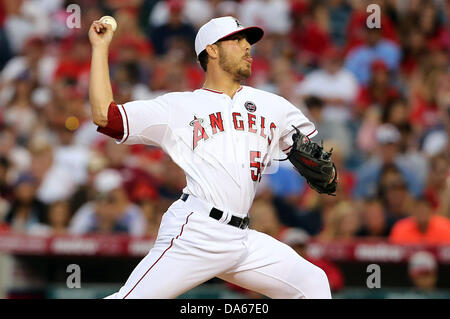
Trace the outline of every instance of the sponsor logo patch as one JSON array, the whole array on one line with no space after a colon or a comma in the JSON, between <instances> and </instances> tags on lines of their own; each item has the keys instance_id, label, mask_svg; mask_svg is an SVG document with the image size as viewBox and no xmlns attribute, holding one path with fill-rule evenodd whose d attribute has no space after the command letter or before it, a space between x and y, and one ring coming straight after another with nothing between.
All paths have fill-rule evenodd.
<instances>
[{"instance_id":1,"label":"sponsor logo patch","mask_svg":"<svg viewBox=\"0 0 450 319\"><path fill-rule=\"evenodd\" d=\"M252 113L256 111L256 106L253 102L249 101L246 101L244 105L247 110L248 111Z\"/></svg>"}]
</instances>

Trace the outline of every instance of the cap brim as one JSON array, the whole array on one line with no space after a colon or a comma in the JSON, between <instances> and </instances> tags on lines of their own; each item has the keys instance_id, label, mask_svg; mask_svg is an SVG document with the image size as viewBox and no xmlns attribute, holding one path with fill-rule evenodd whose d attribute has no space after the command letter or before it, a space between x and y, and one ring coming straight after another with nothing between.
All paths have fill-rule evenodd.
<instances>
[{"instance_id":1,"label":"cap brim","mask_svg":"<svg viewBox=\"0 0 450 319\"><path fill-rule=\"evenodd\" d=\"M251 45L257 42L263 37L264 33L263 29L262 28L253 26L255 27L249 27L238 30L224 36L217 41L223 40L233 35L237 34L242 33L246 35L247 40Z\"/></svg>"}]
</instances>

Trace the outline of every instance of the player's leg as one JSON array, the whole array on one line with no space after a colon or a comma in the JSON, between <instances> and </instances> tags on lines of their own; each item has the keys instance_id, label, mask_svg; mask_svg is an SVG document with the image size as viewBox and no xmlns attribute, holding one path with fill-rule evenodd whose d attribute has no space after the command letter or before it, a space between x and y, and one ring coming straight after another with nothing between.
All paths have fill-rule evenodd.
<instances>
[{"instance_id":1,"label":"player's leg","mask_svg":"<svg viewBox=\"0 0 450 319\"><path fill-rule=\"evenodd\" d=\"M324 271L306 260L299 255L291 248L285 244L265 234L250 229L248 239L246 242L248 252L242 260L232 269L218 276L220 278L250 290L255 291L271 298L301 298L324 299L332 298L327 277Z\"/></svg>"},{"instance_id":2,"label":"player's leg","mask_svg":"<svg viewBox=\"0 0 450 319\"><path fill-rule=\"evenodd\" d=\"M141 261L133 271L125 284L117 293L106 298L128 299L135 298L174 298L179 295L213 276L213 272L208 277L206 269L201 269L205 274L200 274L197 270L201 264L198 259L189 255L188 249L182 241L186 237L192 236L190 233L190 222L191 214L186 214L180 218L180 211L173 212L169 210L163 217L159 233L154 246L146 256Z\"/></svg>"},{"instance_id":3,"label":"player's leg","mask_svg":"<svg viewBox=\"0 0 450 319\"><path fill-rule=\"evenodd\" d=\"M222 226L206 215L198 212L194 212L182 202L172 205L164 215L161 224L157 239L154 246L149 253L137 266L132 272L124 286L116 293L106 298L130 299L135 298L174 298L194 287L214 277L231 266L228 263L234 263L239 257L234 248L228 241L228 237L216 241L219 231L213 228Z\"/></svg>"},{"instance_id":4,"label":"player's leg","mask_svg":"<svg viewBox=\"0 0 450 319\"><path fill-rule=\"evenodd\" d=\"M161 245L152 249L148 255L143 259L133 271L125 284L117 293L106 298L127 299L174 298L215 276L215 270L206 266L204 262L199 262L198 258L189 258L188 254L177 247L177 238L173 243L169 243L165 248ZM205 267L201 267L202 263Z\"/></svg>"}]
</instances>

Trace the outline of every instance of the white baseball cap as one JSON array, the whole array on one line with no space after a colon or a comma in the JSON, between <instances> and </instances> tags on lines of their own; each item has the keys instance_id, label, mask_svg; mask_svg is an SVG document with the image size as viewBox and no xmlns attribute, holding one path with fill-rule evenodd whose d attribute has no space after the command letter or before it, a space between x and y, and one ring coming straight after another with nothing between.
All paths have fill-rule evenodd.
<instances>
[{"instance_id":1,"label":"white baseball cap","mask_svg":"<svg viewBox=\"0 0 450 319\"><path fill-rule=\"evenodd\" d=\"M104 169L96 175L94 182L94 186L96 191L100 193L107 193L113 190L114 189L121 187L123 184L123 179L120 173L117 171L113 169Z\"/></svg>"},{"instance_id":2,"label":"white baseball cap","mask_svg":"<svg viewBox=\"0 0 450 319\"><path fill-rule=\"evenodd\" d=\"M245 33L247 40L250 44L254 44L263 37L264 31L259 27L254 26L250 27L243 27L240 22L235 18L230 16L221 17L212 19L201 27L197 33L195 40L195 49L197 56L204 50L206 49L207 45L211 45L220 40L237 33Z\"/></svg>"},{"instance_id":3,"label":"white baseball cap","mask_svg":"<svg viewBox=\"0 0 450 319\"><path fill-rule=\"evenodd\" d=\"M420 251L415 253L409 258L409 263L408 268L410 273L414 273L429 272L437 269L437 263L435 258L434 255L427 251Z\"/></svg>"}]
</instances>

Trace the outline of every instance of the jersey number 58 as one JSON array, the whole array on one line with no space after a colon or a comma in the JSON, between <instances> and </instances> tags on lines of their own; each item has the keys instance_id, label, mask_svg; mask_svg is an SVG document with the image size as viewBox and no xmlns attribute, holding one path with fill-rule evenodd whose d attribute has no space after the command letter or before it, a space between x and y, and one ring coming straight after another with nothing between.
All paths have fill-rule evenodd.
<instances>
[{"instance_id":1,"label":"jersey number 58","mask_svg":"<svg viewBox=\"0 0 450 319\"><path fill-rule=\"evenodd\" d=\"M262 166L261 161L261 152L259 151L250 151L250 163L251 177L253 181L258 182L261 180L261 170Z\"/></svg>"}]
</instances>

